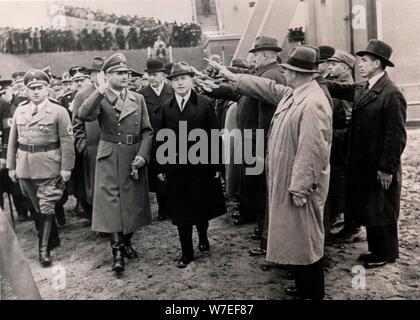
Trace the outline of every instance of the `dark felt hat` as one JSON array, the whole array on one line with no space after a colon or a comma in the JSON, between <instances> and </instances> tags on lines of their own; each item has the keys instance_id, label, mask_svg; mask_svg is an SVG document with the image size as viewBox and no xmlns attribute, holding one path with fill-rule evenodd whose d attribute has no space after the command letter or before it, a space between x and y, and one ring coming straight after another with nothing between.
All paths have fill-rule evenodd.
<instances>
[{"instance_id":1,"label":"dark felt hat","mask_svg":"<svg viewBox=\"0 0 420 320\"><path fill-rule=\"evenodd\" d=\"M278 52L282 51L282 48L278 46L278 39L274 38L275 37L263 36L258 36L255 41L254 48L250 50L249 51L249 52L254 53L258 51L265 50L275 51Z\"/></svg>"},{"instance_id":2,"label":"dark felt hat","mask_svg":"<svg viewBox=\"0 0 420 320\"><path fill-rule=\"evenodd\" d=\"M307 46L300 46L291 49L288 57L285 63L281 64L284 68L304 73L314 73L318 72L317 61L318 54L315 49Z\"/></svg>"},{"instance_id":3,"label":"dark felt hat","mask_svg":"<svg viewBox=\"0 0 420 320\"><path fill-rule=\"evenodd\" d=\"M174 63L172 67L171 72L167 77L168 79L172 79L175 77L183 75L189 75L192 77L196 76L195 75L195 72L193 72L188 64L184 62L179 62L181 63Z\"/></svg>"},{"instance_id":4,"label":"dark felt hat","mask_svg":"<svg viewBox=\"0 0 420 320\"><path fill-rule=\"evenodd\" d=\"M381 59L386 65L390 67L394 67L394 63L390 60L393 50L391 46L384 42L380 40L375 39L371 39L368 43L367 48L364 50L357 52L356 55L361 56L365 55L366 54L372 55L376 57Z\"/></svg>"}]
</instances>

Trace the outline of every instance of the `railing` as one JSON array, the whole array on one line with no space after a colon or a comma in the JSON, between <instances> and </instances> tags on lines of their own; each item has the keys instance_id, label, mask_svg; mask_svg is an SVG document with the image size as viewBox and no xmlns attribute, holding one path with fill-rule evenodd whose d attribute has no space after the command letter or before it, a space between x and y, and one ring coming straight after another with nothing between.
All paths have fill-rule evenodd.
<instances>
[{"instance_id":1,"label":"railing","mask_svg":"<svg viewBox=\"0 0 420 320\"><path fill-rule=\"evenodd\" d=\"M420 83L408 83L399 85L398 86L407 100L408 107L407 110L407 122L416 122L420 121Z\"/></svg>"}]
</instances>

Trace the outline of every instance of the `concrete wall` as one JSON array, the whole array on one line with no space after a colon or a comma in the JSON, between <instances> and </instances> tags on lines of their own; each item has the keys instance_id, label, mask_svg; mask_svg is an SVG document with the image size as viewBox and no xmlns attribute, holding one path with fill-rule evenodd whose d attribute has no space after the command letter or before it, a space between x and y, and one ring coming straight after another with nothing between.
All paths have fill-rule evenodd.
<instances>
[{"instance_id":1,"label":"concrete wall","mask_svg":"<svg viewBox=\"0 0 420 320\"><path fill-rule=\"evenodd\" d=\"M243 34L245 28L247 24L250 17L251 11L248 0L216 0L218 5L219 12L222 24L221 26L221 30L223 34Z\"/></svg>"}]
</instances>

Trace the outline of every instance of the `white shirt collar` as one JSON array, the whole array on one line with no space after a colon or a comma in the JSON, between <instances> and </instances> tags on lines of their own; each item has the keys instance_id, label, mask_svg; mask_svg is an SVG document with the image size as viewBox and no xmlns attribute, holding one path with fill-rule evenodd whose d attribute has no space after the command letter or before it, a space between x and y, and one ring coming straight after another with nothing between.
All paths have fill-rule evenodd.
<instances>
[{"instance_id":1,"label":"white shirt collar","mask_svg":"<svg viewBox=\"0 0 420 320\"><path fill-rule=\"evenodd\" d=\"M163 89L165 83L166 82L162 81L158 88L155 88L151 86L151 87L156 94L157 96L161 96L160 95Z\"/></svg>"},{"instance_id":2,"label":"white shirt collar","mask_svg":"<svg viewBox=\"0 0 420 320\"><path fill-rule=\"evenodd\" d=\"M372 89L375 84L379 81L382 76L384 76L385 72L386 71L381 72L380 74L376 75L368 80L369 85L369 89Z\"/></svg>"},{"instance_id":3,"label":"white shirt collar","mask_svg":"<svg viewBox=\"0 0 420 320\"><path fill-rule=\"evenodd\" d=\"M179 107L182 112L181 105L182 99L184 99L184 109L185 107L185 106L189 99L191 95L191 90L189 90L189 92L183 97L182 97L175 93L175 97L177 101Z\"/></svg>"}]
</instances>

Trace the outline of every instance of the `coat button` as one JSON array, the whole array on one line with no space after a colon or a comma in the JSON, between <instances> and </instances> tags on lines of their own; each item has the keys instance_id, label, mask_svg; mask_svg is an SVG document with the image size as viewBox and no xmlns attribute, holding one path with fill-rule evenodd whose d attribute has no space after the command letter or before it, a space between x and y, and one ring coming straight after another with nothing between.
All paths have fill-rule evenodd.
<instances>
[{"instance_id":1,"label":"coat button","mask_svg":"<svg viewBox=\"0 0 420 320\"><path fill-rule=\"evenodd\" d=\"M120 145L123 143L119 142L117 143Z\"/></svg>"},{"instance_id":2,"label":"coat button","mask_svg":"<svg viewBox=\"0 0 420 320\"><path fill-rule=\"evenodd\" d=\"M121 132L119 132L118 134L120 137L121 133Z\"/></svg>"}]
</instances>

